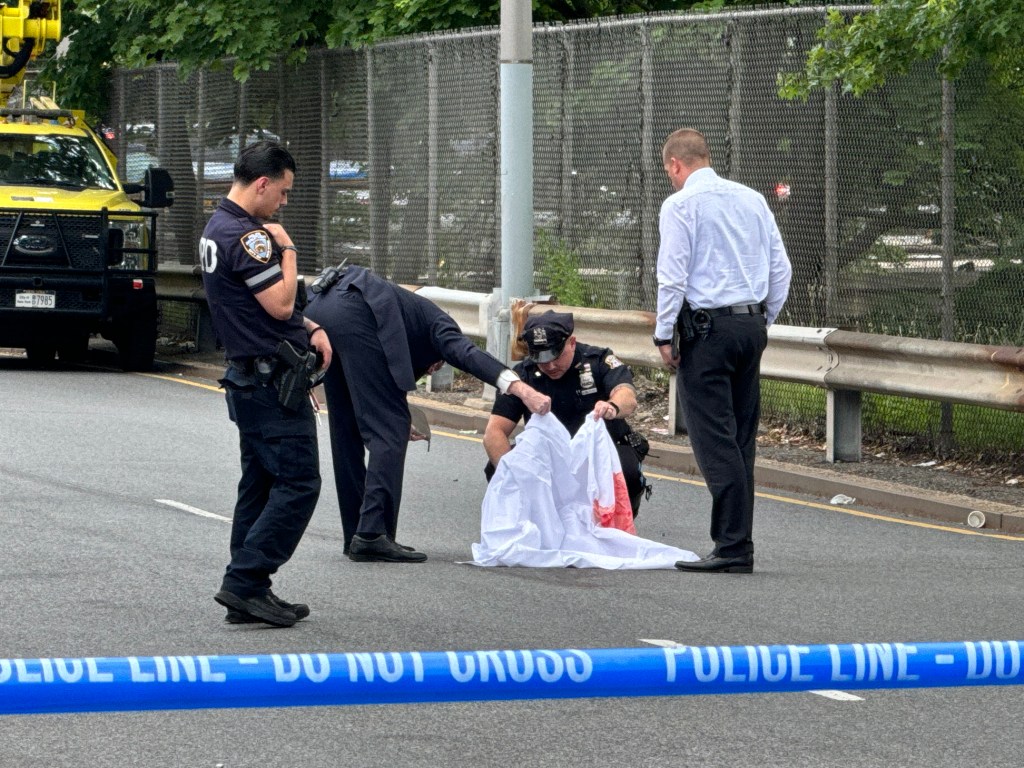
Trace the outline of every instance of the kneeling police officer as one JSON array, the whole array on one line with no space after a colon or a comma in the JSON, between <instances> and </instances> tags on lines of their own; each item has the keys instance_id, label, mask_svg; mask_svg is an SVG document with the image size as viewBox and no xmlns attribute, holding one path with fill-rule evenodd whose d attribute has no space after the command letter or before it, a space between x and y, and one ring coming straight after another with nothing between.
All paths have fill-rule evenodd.
<instances>
[{"instance_id":1,"label":"kneeling police officer","mask_svg":"<svg viewBox=\"0 0 1024 768\"><path fill-rule=\"evenodd\" d=\"M551 411L573 436L588 417L603 419L617 449L630 498L633 516L637 516L642 497L649 497L651 490L642 472L641 463L649 448L647 440L632 429L625 419L635 412L637 404L632 372L609 349L578 343L574 335L573 314L551 311L529 317L519 338L526 344L530 355L513 369L518 376L537 390L551 397ZM519 421L527 422L531 415L516 399L497 394L491 415L486 426L483 443L489 460L484 473L490 482L500 458L512 449L511 436Z\"/></svg>"}]
</instances>

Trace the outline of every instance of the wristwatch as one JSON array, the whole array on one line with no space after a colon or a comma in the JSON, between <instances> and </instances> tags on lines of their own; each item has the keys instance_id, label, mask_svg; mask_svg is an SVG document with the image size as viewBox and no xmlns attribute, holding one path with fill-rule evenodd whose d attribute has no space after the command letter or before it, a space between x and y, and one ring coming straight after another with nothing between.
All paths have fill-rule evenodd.
<instances>
[{"instance_id":1,"label":"wristwatch","mask_svg":"<svg viewBox=\"0 0 1024 768\"><path fill-rule=\"evenodd\" d=\"M659 347L673 344L672 343L672 339L663 339L653 336L652 339L655 346Z\"/></svg>"}]
</instances>

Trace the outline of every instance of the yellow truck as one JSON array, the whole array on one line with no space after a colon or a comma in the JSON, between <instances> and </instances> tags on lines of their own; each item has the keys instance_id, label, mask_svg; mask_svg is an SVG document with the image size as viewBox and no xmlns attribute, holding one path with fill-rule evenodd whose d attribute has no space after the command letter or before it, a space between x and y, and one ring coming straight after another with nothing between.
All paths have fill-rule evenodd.
<instances>
[{"instance_id":1,"label":"yellow truck","mask_svg":"<svg viewBox=\"0 0 1024 768\"><path fill-rule=\"evenodd\" d=\"M156 209L173 203L173 183L165 170L148 168L141 184L124 184L116 173L116 157L78 111L61 109L49 98L34 98L15 106L0 107L0 347L24 348L32 362L46 364L57 355L66 362L84 358L91 334L101 334L115 343L124 370L148 370L153 364L157 331L156 270ZM0 94L5 102L24 75L24 67L48 39L59 39L59 3L10 1L0 9ZM142 195L138 203L128 197Z\"/></svg>"}]
</instances>

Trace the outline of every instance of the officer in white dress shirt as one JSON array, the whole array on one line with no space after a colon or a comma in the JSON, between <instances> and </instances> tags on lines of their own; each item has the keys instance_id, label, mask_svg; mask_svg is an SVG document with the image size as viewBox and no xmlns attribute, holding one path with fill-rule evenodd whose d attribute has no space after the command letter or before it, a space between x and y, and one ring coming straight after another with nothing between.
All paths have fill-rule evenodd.
<instances>
[{"instance_id":1,"label":"officer in white dress shirt","mask_svg":"<svg viewBox=\"0 0 1024 768\"><path fill-rule=\"evenodd\" d=\"M759 366L767 341L767 329L778 315L787 297L792 271L775 219L762 195L743 185L719 177L711 167L710 151L703 135L688 128L671 133L663 148L663 164L675 192L664 201L660 214L660 244L657 267L659 289L654 341L666 366L677 373L689 436L696 460L712 496L711 535L715 547L708 556L695 562L679 561L675 567L689 571L752 573L753 565L754 466L760 403ZM673 344L673 332L678 329L678 349Z\"/></svg>"}]
</instances>

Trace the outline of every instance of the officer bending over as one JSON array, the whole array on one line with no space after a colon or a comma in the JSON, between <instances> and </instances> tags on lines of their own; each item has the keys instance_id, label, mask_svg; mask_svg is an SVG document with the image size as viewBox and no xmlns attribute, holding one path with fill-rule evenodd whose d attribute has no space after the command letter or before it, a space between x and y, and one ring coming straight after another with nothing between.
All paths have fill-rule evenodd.
<instances>
[{"instance_id":1,"label":"officer bending over","mask_svg":"<svg viewBox=\"0 0 1024 768\"><path fill-rule=\"evenodd\" d=\"M630 499L633 515L637 516L642 496L651 494L640 465L648 450L647 440L633 430L625 420L638 407L631 370L609 349L578 343L573 333L573 314L550 311L529 317L519 338L527 344L529 357L513 369L519 377L541 392L551 396L551 411L573 436L588 415L605 420L608 431L617 448ZM531 415L515 398L497 395L486 427L483 443L489 459L485 472L489 482L499 460L512 449L510 438L520 419L527 423Z\"/></svg>"},{"instance_id":2,"label":"officer bending over","mask_svg":"<svg viewBox=\"0 0 1024 768\"><path fill-rule=\"evenodd\" d=\"M231 623L261 622L286 627L309 615L309 606L282 601L271 590L271 576L292 556L313 513L321 487L315 417L307 395L320 353L324 367L330 364L332 350L326 333L295 310L297 283L296 249L282 225L266 221L286 204L296 167L292 156L278 143L263 141L244 148L235 164L233 185L210 219L200 242L200 261L214 329L224 348L228 366L223 379L229 416L240 432L241 472L230 538L231 559L214 600L228 608L226 620Z\"/></svg>"},{"instance_id":3,"label":"officer bending over","mask_svg":"<svg viewBox=\"0 0 1024 768\"><path fill-rule=\"evenodd\" d=\"M352 561L423 562L428 556L396 542L397 522L401 502L406 452L411 435L411 418L406 396L422 375L436 371L445 362L495 386L529 413L548 413L551 400L523 382L497 359L475 346L449 315L430 301L355 265L341 269L331 268L313 283L306 314L325 329L337 354L323 382L327 399L334 471L346 553Z\"/></svg>"}]
</instances>

